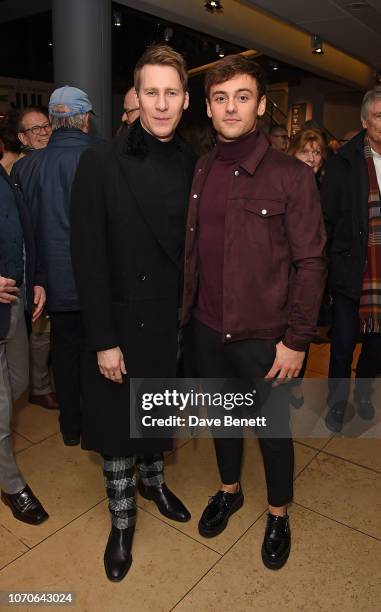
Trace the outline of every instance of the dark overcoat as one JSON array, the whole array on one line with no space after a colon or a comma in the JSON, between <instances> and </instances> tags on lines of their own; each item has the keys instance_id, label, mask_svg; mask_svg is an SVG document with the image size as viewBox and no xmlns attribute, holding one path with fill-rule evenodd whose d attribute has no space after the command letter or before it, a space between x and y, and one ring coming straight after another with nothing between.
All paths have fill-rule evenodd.
<instances>
[{"instance_id":1,"label":"dark overcoat","mask_svg":"<svg viewBox=\"0 0 381 612\"><path fill-rule=\"evenodd\" d=\"M83 380L83 418L82 439L84 448L97 451L105 455L120 456L143 453L155 453L170 447L170 441L129 438L129 377L176 377L179 293L182 281L182 264L171 243L168 217L159 197L152 163L145 149L140 125L138 121L127 135L116 138L112 143L92 148L86 151L81 158L72 189L71 234L72 261L87 337L84 355ZM99 373L96 352L120 346L123 353L128 373L121 385L109 381ZM184 165L184 177L190 190L194 164L193 155L184 142L177 140L178 152Z\"/></svg>"},{"instance_id":2,"label":"dark overcoat","mask_svg":"<svg viewBox=\"0 0 381 612\"><path fill-rule=\"evenodd\" d=\"M368 234L369 208L368 204L369 190L369 180L367 164L364 155L364 139L367 131L363 130L345 145L328 161L323 179L321 191L321 200L328 238L327 249L329 264L329 284L331 289L353 300L360 300L368 246Z\"/></svg>"}]
</instances>

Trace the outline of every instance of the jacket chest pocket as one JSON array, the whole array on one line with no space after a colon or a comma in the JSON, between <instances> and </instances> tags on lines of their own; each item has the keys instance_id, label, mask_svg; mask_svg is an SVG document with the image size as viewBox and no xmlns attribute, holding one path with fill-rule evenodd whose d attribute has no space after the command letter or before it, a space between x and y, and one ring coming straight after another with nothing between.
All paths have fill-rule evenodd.
<instances>
[{"instance_id":1,"label":"jacket chest pocket","mask_svg":"<svg viewBox=\"0 0 381 612\"><path fill-rule=\"evenodd\" d=\"M254 199L245 199L243 202L243 221L245 225L247 238L254 244L283 243L285 239L285 231L284 222L286 207L285 201L265 198L258 198Z\"/></svg>"}]
</instances>

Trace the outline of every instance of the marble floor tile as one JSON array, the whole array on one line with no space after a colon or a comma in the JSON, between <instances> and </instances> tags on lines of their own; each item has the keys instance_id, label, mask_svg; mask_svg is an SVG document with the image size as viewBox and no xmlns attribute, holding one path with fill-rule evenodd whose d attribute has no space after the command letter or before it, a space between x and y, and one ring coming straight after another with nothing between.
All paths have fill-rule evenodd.
<instances>
[{"instance_id":1,"label":"marble floor tile","mask_svg":"<svg viewBox=\"0 0 381 612\"><path fill-rule=\"evenodd\" d=\"M0 590L45 591L74 591L77 605L72 609L93 612L168 612L208 570L221 557L214 552L143 511L139 513L133 547L133 564L126 578L119 583L112 583L106 577L103 564L103 555L110 527L109 515L106 501L101 503L0 572Z\"/></svg>"},{"instance_id":2,"label":"marble floor tile","mask_svg":"<svg viewBox=\"0 0 381 612\"><path fill-rule=\"evenodd\" d=\"M33 404L25 404L20 407L16 408L13 417L12 424L12 428L15 432L20 434L27 439L34 443L40 442L59 431L58 416L58 410L49 410Z\"/></svg>"},{"instance_id":3,"label":"marble floor tile","mask_svg":"<svg viewBox=\"0 0 381 612\"><path fill-rule=\"evenodd\" d=\"M321 451L296 480L294 500L304 506L374 537L381 539L381 474L369 470L350 463L327 454Z\"/></svg>"},{"instance_id":4,"label":"marble floor tile","mask_svg":"<svg viewBox=\"0 0 381 612\"><path fill-rule=\"evenodd\" d=\"M187 523L175 523L161 516L154 503L137 496L138 505L187 534L220 553L224 553L248 528L263 512L267 506L267 499L263 465L260 450L256 439L248 437L245 441L242 474L242 487L245 497L245 502L242 508L232 516L229 522L229 528L215 538L206 540L198 532L198 522L202 512L206 505L210 496L216 492L220 484L215 457L213 441L209 439L201 439L193 440L166 459L166 483L187 506L192 515L192 520ZM295 474L299 473L315 455L317 451L296 443L295 448Z\"/></svg>"},{"instance_id":5,"label":"marble floor tile","mask_svg":"<svg viewBox=\"0 0 381 612\"><path fill-rule=\"evenodd\" d=\"M15 432L13 432L12 435L14 452L17 453L31 446L32 444L33 443Z\"/></svg>"},{"instance_id":6,"label":"marble floor tile","mask_svg":"<svg viewBox=\"0 0 381 612\"><path fill-rule=\"evenodd\" d=\"M30 547L35 545L95 505L106 496L102 474L97 455L83 451L78 447L65 447L60 436L56 435L19 453L17 457L18 464L26 480L51 517L42 524L37 526L25 524L15 519L8 508L4 504L0 503L0 522L24 543Z\"/></svg>"},{"instance_id":7,"label":"marble floor tile","mask_svg":"<svg viewBox=\"0 0 381 612\"><path fill-rule=\"evenodd\" d=\"M376 612L379 608L381 589L379 577L380 567L380 542L295 505L290 512L292 535L292 550L288 563L279 571L268 570L263 566L260 553L265 524L264 516L231 549L175 608L175 612L232 612L249 612L254 611L269 612Z\"/></svg>"},{"instance_id":8,"label":"marble floor tile","mask_svg":"<svg viewBox=\"0 0 381 612\"><path fill-rule=\"evenodd\" d=\"M4 527L0 524L0 569L13 561L29 549L24 545L16 536L11 533Z\"/></svg>"},{"instance_id":9,"label":"marble floor tile","mask_svg":"<svg viewBox=\"0 0 381 612\"><path fill-rule=\"evenodd\" d=\"M333 437L324 449L326 452L351 461L360 465L376 470L381 473L381 439L364 439L342 438Z\"/></svg>"}]
</instances>

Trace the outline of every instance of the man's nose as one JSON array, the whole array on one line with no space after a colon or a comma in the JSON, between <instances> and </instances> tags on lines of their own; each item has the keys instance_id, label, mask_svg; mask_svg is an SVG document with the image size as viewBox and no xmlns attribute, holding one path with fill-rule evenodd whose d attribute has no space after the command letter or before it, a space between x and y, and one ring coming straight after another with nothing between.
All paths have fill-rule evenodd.
<instances>
[{"instance_id":1,"label":"man's nose","mask_svg":"<svg viewBox=\"0 0 381 612\"><path fill-rule=\"evenodd\" d=\"M166 110L167 106L167 101L165 93L163 92L164 93L159 93L156 100L156 107L160 110Z\"/></svg>"},{"instance_id":2,"label":"man's nose","mask_svg":"<svg viewBox=\"0 0 381 612\"><path fill-rule=\"evenodd\" d=\"M232 113L236 112L236 102L234 98L229 98L227 102L227 104L226 109L228 113Z\"/></svg>"}]
</instances>

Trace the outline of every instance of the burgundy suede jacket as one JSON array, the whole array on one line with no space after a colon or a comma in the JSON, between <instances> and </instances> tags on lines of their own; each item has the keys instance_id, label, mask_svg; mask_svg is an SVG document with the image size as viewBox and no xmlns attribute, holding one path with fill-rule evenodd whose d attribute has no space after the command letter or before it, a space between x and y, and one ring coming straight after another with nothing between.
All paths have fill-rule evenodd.
<instances>
[{"instance_id":1,"label":"burgundy suede jacket","mask_svg":"<svg viewBox=\"0 0 381 612\"><path fill-rule=\"evenodd\" d=\"M225 222L223 295L223 342L232 342L245 339L273 339L282 337L285 345L294 350L304 351L316 334L316 325L326 277L326 261L324 250L326 240L319 195L312 169L295 158L274 150L265 135L260 133L255 147L243 162L237 164L228 194ZM186 325L191 318L198 291L198 216L200 199L205 181L216 154L215 149L199 160L196 167L190 196L185 251L185 271L182 316L182 325Z\"/></svg>"}]
</instances>

